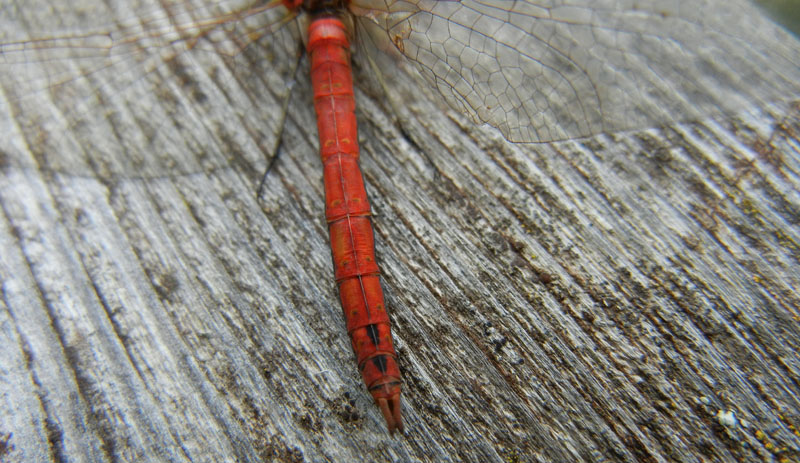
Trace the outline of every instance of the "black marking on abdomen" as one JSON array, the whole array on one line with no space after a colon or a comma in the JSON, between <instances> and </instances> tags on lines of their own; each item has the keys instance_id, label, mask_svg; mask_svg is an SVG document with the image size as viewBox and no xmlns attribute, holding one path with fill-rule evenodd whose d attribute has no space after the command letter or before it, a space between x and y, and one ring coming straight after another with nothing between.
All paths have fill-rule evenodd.
<instances>
[{"instance_id":1,"label":"black marking on abdomen","mask_svg":"<svg viewBox=\"0 0 800 463\"><path fill-rule=\"evenodd\" d=\"M371 324L366 326L367 332L368 335L375 346L379 346L379 334L377 325L373 324Z\"/></svg>"},{"instance_id":2,"label":"black marking on abdomen","mask_svg":"<svg viewBox=\"0 0 800 463\"><path fill-rule=\"evenodd\" d=\"M374 365L378 368L381 373L386 373L386 369L387 365L386 356L384 355L378 355L370 359Z\"/></svg>"}]
</instances>

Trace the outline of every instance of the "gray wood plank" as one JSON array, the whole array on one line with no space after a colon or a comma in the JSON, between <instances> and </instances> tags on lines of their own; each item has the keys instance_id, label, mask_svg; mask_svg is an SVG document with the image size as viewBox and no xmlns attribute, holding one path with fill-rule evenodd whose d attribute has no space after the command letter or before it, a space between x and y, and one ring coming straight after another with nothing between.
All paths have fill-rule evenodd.
<instances>
[{"instance_id":1,"label":"gray wood plank","mask_svg":"<svg viewBox=\"0 0 800 463\"><path fill-rule=\"evenodd\" d=\"M398 107L366 83L357 88L363 169L374 211L378 254L404 378L405 436L389 436L357 373L332 278L314 119L305 59L293 81L294 34L286 29L261 46L228 55L203 42L184 52L154 45L146 54L129 53L135 46L89 50L27 62L5 45L0 110L3 133L0 190L0 279L2 286L0 380L0 461L792 461L800 456L798 249L800 238L800 111L797 86L787 85L784 101L765 101L721 117L556 143L517 145L443 107L401 67L387 82ZM85 2L84 8L56 19L54 5L3 1L2 11L26 14L16 27L50 36L94 24L103 32L131 10L153 31L162 10L152 4ZM755 30L788 58L800 56L800 44L778 28ZM257 198L258 184L280 134L280 155ZM3 44L29 35L7 26ZM284 122L281 109L290 85L293 89Z\"/></svg>"}]
</instances>

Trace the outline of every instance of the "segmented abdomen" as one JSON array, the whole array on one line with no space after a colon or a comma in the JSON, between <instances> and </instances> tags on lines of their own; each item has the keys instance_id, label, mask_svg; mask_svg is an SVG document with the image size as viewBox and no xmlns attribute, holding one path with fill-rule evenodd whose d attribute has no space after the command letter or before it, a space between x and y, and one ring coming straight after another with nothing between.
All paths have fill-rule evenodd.
<instances>
[{"instance_id":1,"label":"segmented abdomen","mask_svg":"<svg viewBox=\"0 0 800 463\"><path fill-rule=\"evenodd\" d=\"M350 338L364 382L384 415L389 430L402 429L400 405L401 380L379 277L379 272L374 253L374 244L369 205L358 161L359 153L348 39L344 25L338 18L326 16L314 19L309 27L308 48L311 60L311 75L320 142L320 153L324 167L326 214L329 229L335 276Z\"/></svg>"}]
</instances>

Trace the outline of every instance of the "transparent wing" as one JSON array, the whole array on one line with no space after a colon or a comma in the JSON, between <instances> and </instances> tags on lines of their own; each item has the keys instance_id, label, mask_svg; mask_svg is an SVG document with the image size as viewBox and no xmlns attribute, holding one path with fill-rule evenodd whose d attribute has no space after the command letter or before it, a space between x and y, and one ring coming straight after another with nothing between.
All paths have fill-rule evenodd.
<instances>
[{"instance_id":1,"label":"transparent wing","mask_svg":"<svg viewBox=\"0 0 800 463\"><path fill-rule=\"evenodd\" d=\"M649 127L663 123L724 114L763 100L774 101L796 97L800 90L800 43L771 23L747 0L544 0L540 1L468 0L457 1L411 0L354 0L350 10L378 25L400 52L417 64L423 76L438 89L452 107L470 115L474 120L495 126L512 142L544 142L587 136L598 133ZM765 45L768 37L781 34L782 48Z\"/></svg>"},{"instance_id":2,"label":"transparent wing","mask_svg":"<svg viewBox=\"0 0 800 463\"><path fill-rule=\"evenodd\" d=\"M193 49L236 55L256 39L274 32L293 17L276 2L254 4L254 0L231 0L215 2L183 0L170 0L159 2L143 0L108 2L55 2L37 0L1 1L0 61L5 66L6 76L12 73L29 88L51 87L99 69L111 67L135 59L141 62L146 55L155 60L162 61L174 55ZM78 59L76 67L55 67L43 75L35 71L41 62L65 61Z\"/></svg>"},{"instance_id":3,"label":"transparent wing","mask_svg":"<svg viewBox=\"0 0 800 463\"><path fill-rule=\"evenodd\" d=\"M289 74L302 43L295 27L284 27L295 17L278 3L253 0L83 0L71 2L55 2L48 0L0 0L0 101L9 105L19 127L37 150L39 168L85 175L108 169L110 175L158 176L170 172L196 171L202 168L188 158L181 167L165 170L165 166L181 164L180 156L192 150L178 146L180 127L170 125L173 120L188 125L190 117L214 127L214 117L230 121L233 117L245 119L244 113L254 113L257 105L274 107L276 98L270 98L263 89L280 88L276 85L262 85L265 78ZM148 146L147 155L137 159L107 154L127 146ZM252 123L254 134L268 132L272 120ZM156 94L162 102L174 99L174 104L146 107ZM124 158L129 165L104 167L100 166ZM187 110L182 98L191 100L192 111ZM174 114L163 114L165 106L173 108ZM83 153L83 159L70 159L74 153ZM225 103L233 109L220 109Z\"/></svg>"}]
</instances>

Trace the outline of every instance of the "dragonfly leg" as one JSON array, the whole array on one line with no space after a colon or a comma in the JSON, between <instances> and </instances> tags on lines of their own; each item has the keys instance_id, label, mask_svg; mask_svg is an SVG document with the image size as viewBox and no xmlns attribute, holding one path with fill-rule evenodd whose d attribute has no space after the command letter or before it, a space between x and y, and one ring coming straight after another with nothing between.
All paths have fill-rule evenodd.
<instances>
[{"instance_id":1,"label":"dragonfly leg","mask_svg":"<svg viewBox=\"0 0 800 463\"><path fill-rule=\"evenodd\" d=\"M382 66L376 62L374 57L369 54L365 54L375 81L380 85L383 94L390 107L392 117L402 137L418 152L422 154L426 161L433 171L433 180L438 181L442 175L440 170L433 161L424 145L419 142L412 129L412 123L406 115L406 111L403 105L398 99L395 92L393 92L391 86L387 84L382 70Z\"/></svg>"},{"instance_id":2,"label":"dragonfly leg","mask_svg":"<svg viewBox=\"0 0 800 463\"><path fill-rule=\"evenodd\" d=\"M292 81L287 85L288 90L283 102L281 112L281 118L279 124L277 137L268 158L268 162L260 183L256 193L256 199L260 198L268 176L277 161L282 143L286 119L288 111L288 105L291 99L292 91L294 87L293 83L297 80L297 73L300 62L305 55L305 50L303 48L298 54L292 69Z\"/></svg>"}]
</instances>

